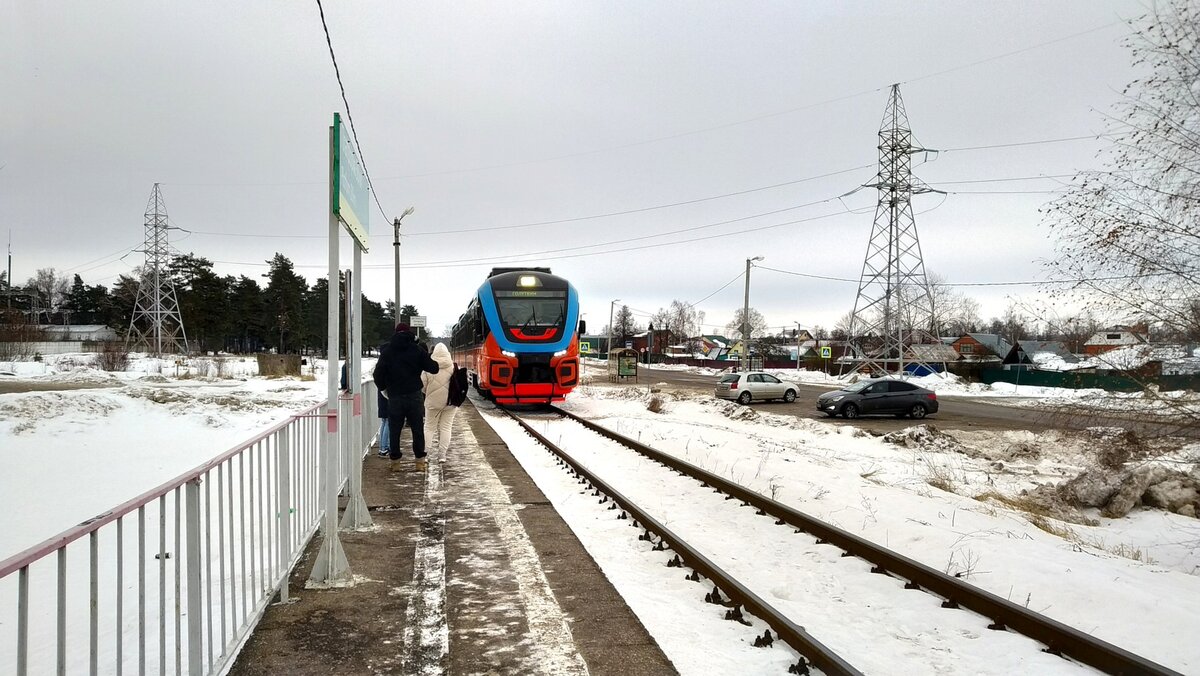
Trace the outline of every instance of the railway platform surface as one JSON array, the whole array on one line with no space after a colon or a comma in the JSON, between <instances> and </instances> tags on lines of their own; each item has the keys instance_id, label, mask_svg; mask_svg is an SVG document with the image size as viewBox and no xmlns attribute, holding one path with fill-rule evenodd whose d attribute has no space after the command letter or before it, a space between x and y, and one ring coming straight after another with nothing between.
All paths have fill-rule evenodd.
<instances>
[{"instance_id":1,"label":"railway platform surface","mask_svg":"<svg viewBox=\"0 0 1200 676\"><path fill-rule=\"evenodd\" d=\"M333 589L305 589L323 535L315 536L291 578L290 602L271 605L229 672L237 676L268 674L616 674L627 676L673 674L673 667L555 510L470 402L461 407L454 424L453 444L443 458L433 450L428 474L412 471L409 452L402 472L389 472L389 460L370 455L364 459L363 491L375 527L367 531L340 531L339 537L355 579L352 586ZM406 430L402 443L410 452L411 444Z\"/></svg>"}]
</instances>

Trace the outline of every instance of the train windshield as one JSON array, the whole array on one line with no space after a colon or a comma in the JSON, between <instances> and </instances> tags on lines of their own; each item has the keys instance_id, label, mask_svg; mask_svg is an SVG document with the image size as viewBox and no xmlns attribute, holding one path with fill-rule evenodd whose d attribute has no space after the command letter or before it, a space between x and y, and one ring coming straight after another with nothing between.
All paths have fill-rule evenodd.
<instances>
[{"instance_id":1,"label":"train windshield","mask_svg":"<svg viewBox=\"0 0 1200 676\"><path fill-rule=\"evenodd\" d=\"M495 290L498 309L502 323L507 327L520 329L536 327L550 327L562 325L565 319L566 301L567 292L563 290Z\"/></svg>"}]
</instances>

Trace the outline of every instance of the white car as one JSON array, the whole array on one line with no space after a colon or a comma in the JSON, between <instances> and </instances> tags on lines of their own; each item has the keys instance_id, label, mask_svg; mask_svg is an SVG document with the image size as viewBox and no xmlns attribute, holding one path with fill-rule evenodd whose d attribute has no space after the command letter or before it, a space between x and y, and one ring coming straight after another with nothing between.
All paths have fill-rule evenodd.
<instances>
[{"instance_id":1,"label":"white car","mask_svg":"<svg viewBox=\"0 0 1200 676\"><path fill-rule=\"evenodd\" d=\"M780 399L791 404L795 400L800 387L795 383L781 380L770 374L758 371L723 375L714 389L714 395L722 399L735 400L744 405L757 401Z\"/></svg>"}]
</instances>

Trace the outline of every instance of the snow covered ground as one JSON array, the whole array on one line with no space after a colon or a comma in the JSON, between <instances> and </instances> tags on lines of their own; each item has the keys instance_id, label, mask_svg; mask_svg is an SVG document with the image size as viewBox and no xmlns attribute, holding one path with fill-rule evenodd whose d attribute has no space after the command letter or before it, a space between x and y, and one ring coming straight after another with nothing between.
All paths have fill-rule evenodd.
<instances>
[{"instance_id":1,"label":"snow covered ground","mask_svg":"<svg viewBox=\"0 0 1200 676\"><path fill-rule=\"evenodd\" d=\"M224 377L195 375L217 371L213 358L188 360L192 366L176 368L173 360L134 358L128 371L111 373L95 369L92 354L49 355L43 362L0 362L0 385L17 390L19 384L67 388L63 390L0 393L0 461L6 470L0 474L0 534L0 559L6 558L188 471L253 436L257 431L325 399L324 366L301 378L258 378L255 358L225 358L219 366Z\"/></svg>"},{"instance_id":2,"label":"snow covered ground","mask_svg":"<svg viewBox=\"0 0 1200 676\"><path fill-rule=\"evenodd\" d=\"M1094 462L1094 438L1085 435L978 432L955 437L918 432L882 439L852 428L776 415L690 392L650 395L645 388L604 385L579 387L563 407L650 445L752 487L762 493L1021 604L1186 673L1200 670L1200 646L1190 639L1200 627L1200 608L1171 600L1193 598L1200 592L1200 520L1156 510L1138 509L1118 520L1084 509L1088 525L1058 520L1021 500L1021 491L1060 481ZM490 419L683 673L737 673L735 665L755 658L749 655L697 655L694 645L717 637L696 637L694 627L678 620L679 585L656 579L666 567L628 528L613 527L612 513L583 505L575 485L510 422L496 416ZM902 663L901 650L917 645L931 656L946 656L947 645L933 632L923 632L917 623L896 627L896 642L877 646L867 659L873 673L887 673L886 664ZM705 522L728 556L772 567L771 559L752 554L760 543L745 542L744 532L727 532L720 521ZM768 602L781 607L814 592L804 584L828 585L820 575L788 570L787 583L773 587ZM963 673L1013 673L1010 660L962 664ZM1200 449L1190 445L1159 461L1195 469ZM1035 650L1027 662L1019 661L1021 673L1047 673ZM930 626L946 625L945 611L931 603L926 617ZM823 615L797 618L821 640ZM938 673L954 673L958 661L937 659ZM653 481L651 472L624 475L624 481ZM661 412L647 410L652 395L665 399ZM836 628L825 631L832 645L844 640ZM1013 644L978 641L980 651ZM978 617L973 639L987 633Z\"/></svg>"},{"instance_id":3,"label":"snow covered ground","mask_svg":"<svg viewBox=\"0 0 1200 676\"><path fill-rule=\"evenodd\" d=\"M940 434L926 427L887 437L717 401L706 393L666 392L596 383L579 387L564 407L651 445L749 485L770 496L1013 600L1184 672L1200 673L1200 608L1173 601L1200 595L1200 520L1138 505L1124 518L1109 518L1092 508L1054 509L1025 495L1062 482L1095 465L1099 454L1115 455L1119 463L1196 473L1200 447L1177 442L1120 455L1121 435L1095 433L963 432ZM39 363L0 363L0 496L0 558L7 557L199 465L287 415L325 399L325 371L321 364L301 378L260 379L253 359L193 360L176 374L175 363L136 358L128 372L113 375L89 367L89 355L61 355ZM685 674L778 672L778 656L747 648L740 672L734 647L715 664L695 656L697 644L726 645L735 624L722 621L700 628L683 626L673 616L685 596L630 590L667 570L607 514L584 510L570 494L555 503ZM933 382L941 396L1010 396L1061 403L1063 393ZM528 439L494 423L553 500L558 469L540 468ZM820 374L782 370L780 376L837 385ZM64 389L17 392L21 383ZM1090 405L1099 398L1072 392L1078 405ZM661 399L661 412L647 410L653 395ZM909 637L923 650L918 626ZM742 534L727 534L727 542L738 543Z\"/></svg>"}]
</instances>

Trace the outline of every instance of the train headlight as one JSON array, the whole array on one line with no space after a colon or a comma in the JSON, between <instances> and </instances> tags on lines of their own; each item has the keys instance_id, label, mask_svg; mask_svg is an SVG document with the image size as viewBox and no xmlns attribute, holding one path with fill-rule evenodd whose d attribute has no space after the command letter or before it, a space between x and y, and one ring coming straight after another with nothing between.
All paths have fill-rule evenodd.
<instances>
[{"instance_id":1,"label":"train headlight","mask_svg":"<svg viewBox=\"0 0 1200 676\"><path fill-rule=\"evenodd\" d=\"M529 275L519 276L517 285L524 288L540 286L540 280L535 276Z\"/></svg>"},{"instance_id":2,"label":"train headlight","mask_svg":"<svg viewBox=\"0 0 1200 676\"><path fill-rule=\"evenodd\" d=\"M555 352L553 356L557 358L557 357L561 357L566 355L567 354L567 350L561 350L556 352Z\"/></svg>"},{"instance_id":3,"label":"train headlight","mask_svg":"<svg viewBox=\"0 0 1200 676\"><path fill-rule=\"evenodd\" d=\"M504 356L514 358L517 356L516 353L508 350L502 350L501 353Z\"/></svg>"}]
</instances>

